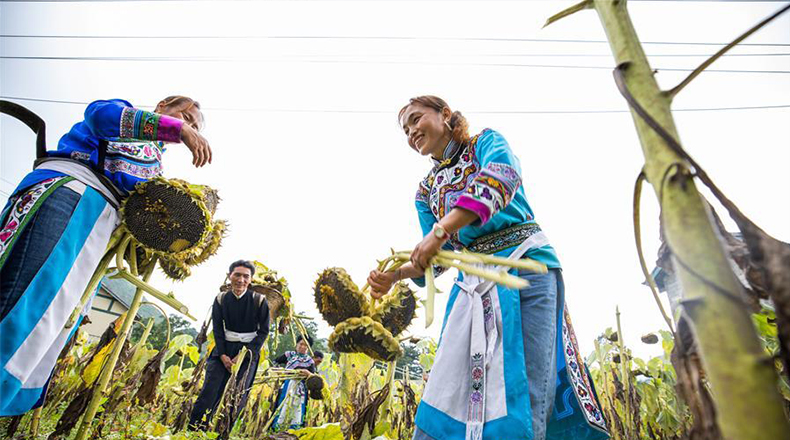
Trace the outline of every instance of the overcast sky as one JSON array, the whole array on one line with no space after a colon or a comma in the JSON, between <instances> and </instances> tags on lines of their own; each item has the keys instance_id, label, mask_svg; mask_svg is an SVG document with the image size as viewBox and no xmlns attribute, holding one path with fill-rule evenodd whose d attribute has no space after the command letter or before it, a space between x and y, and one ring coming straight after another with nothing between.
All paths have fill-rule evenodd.
<instances>
[{"instance_id":1,"label":"overcast sky","mask_svg":"<svg viewBox=\"0 0 790 440\"><path fill-rule=\"evenodd\" d=\"M590 352L593 338L615 323L615 306L620 305L626 342L643 355L657 351L638 342L640 334L662 328L663 322L641 275L633 241L631 206L633 182L644 160L630 115L612 80L613 60L597 13L587 10L541 30L546 18L573 3L562 1L406 1L166 2L5 2L0 5L0 94L24 105L46 119L49 149L82 115L87 101L120 97L148 110L165 95L186 94L202 102L207 123L204 133L214 149L214 165L196 170L185 147L172 144L164 157L165 175L214 186L223 198L216 216L230 220L231 230L218 255L200 267L184 283L172 283L157 273L152 284L175 293L200 319L205 315L231 261L241 258L258 259L288 279L297 309L318 317L311 288L318 272L329 266L345 267L359 285L390 248L410 249L422 238L412 202L418 183L430 168L429 161L409 149L397 122L397 112L412 96L436 93L468 117L474 133L488 126L502 132L521 161L525 191L539 221L559 253L567 286L566 297L583 350ZM788 13L756 34L711 68L683 91L674 103L674 114L682 142L725 193L771 235L790 241L790 17ZM662 86L669 89L689 72L663 69L691 69L732 39L784 4L775 2L630 2L632 19ZM35 140L27 128L5 116L0 119L0 204L31 167ZM643 229L647 259L652 266L658 245L658 210L651 189L643 197ZM413 334L438 336L441 319L425 330L422 313L409 329ZM129 38L15 38L8 35L82 36L121 36ZM440 288L449 292L452 272L439 278ZM436 316L442 317L447 295L437 299ZM728 110L700 110L767 106L780 108ZM53 57L61 59L13 59L8 57ZM137 38L146 36L199 38ZM330 330L321 323L322 337Z\"/></svg>"}]
</instances>

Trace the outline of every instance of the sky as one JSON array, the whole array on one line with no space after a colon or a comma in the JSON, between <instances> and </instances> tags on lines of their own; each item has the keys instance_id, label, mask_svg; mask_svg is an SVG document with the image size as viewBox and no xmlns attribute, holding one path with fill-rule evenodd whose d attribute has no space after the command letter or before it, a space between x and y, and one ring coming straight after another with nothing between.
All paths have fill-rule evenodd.
<instances>
[{"instance_id":1,"label":"sky","mask_svg":"<svg viewBox=\"0 0 790 440\"><path fill-rule=\"evenodd\" d=\"M81 119L86 103L98 99L123 98L148 111L165 95L184 94L201 101L207 124L203 132L214 152L213 165L196 170L184 145L170 145L164 158L165 175L213 186L223 199L216 216L230 221L230 232L218 254L182 282L172 282L157 272L151 284L174 293L200 320L205 316L232 260L257 259L288 279L296 309L317 317L311 289L318 273L327 267L344 267L359 285L390 248L410 249L422 239L413 202L417 185L431 165L408 148L396 114L411 96L436 94L467 116L474 134L487 126L503 134L522 163L523 186L537 219L555 247L564 268L566 298L583 352L591 352L594 338L615 323L615 309L619 306L625 342L640 356L657 355L661 349L640 343L639 336L665 326L641 273L633 241L632 206L633 183L644 161L632 119L612 80L613 59L597 13L585 10L543 29L545 19L573 3L564 1L254 1L242 2L1 2L0 12L0 96L28 107L47 121L48 147L54 149L60 136ZM783 15L719 61L682 91L673 104L675 120L683 145L741 210L776 238L790 242L790 14ZM776 2L728 2L630 1L631 18L662 88L669 89L689 73L667 69L692 69L725 44L785 4ZM35 143L31 131L5 115L0 118L0 204L32 166ZM658 246L658 208L652 190L644 189L642 227L647 261L652 267ZM409 330L412 335L438 337L441 318L426 330L421 310ZM438 278L439 288L449 293L453 273ZM443 316L447 294L437 296L436 316ZM57 38L53 36L112 36L124 38ZM332 329L321 321L320 335L326 337ZM775 106L761 109L703 110L710 109ZM12 35L49 36L23 39Z\"/></svg>"}]
</instances>

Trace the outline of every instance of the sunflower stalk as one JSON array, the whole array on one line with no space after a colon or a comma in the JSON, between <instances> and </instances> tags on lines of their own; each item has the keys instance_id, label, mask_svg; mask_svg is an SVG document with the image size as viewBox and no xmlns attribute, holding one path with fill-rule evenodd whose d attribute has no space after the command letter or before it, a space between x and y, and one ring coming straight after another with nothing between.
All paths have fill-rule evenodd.
<instances>
[{"instance_id":1,"label":"sunflower stalk","mask_svg":"<svg viewBox=\"0 0 790 440\"><path fill-rule=\"evenodd\" d=\"M510 288L523 289L529 285L527 281L509 274L504 271L497 271L480 267L465 263L460 263L437 255L430 260L430 264L439 266L456 268L468 274L477 276L483 279L489 280ZM401 260L407 260L411 257L405 254L397 254Z\"/></svg>"},{"instance_id":2,"label":"sunflower stalk","mask_svg":"<svg viewBox=\"0 0 790 440\"><path fill-rule=\"evenodd\" d=\"M435 296L437 292L435 284L435 278L433 265L429 265L425 272L425 282L427 289L427 295L426 299L423 303L426 309L425 316L425 327L428 328L432 323L434 319L434 310Z\"/></svg>"},{"instance_id":3,"label":"sunflower stalk","mask_svg":"<svg viewBox=\"0 0 790 440\"><path fill-rule=\"evenodd\" d=\"M105 392L121 353L123 347L128 335L132 324L142 301L143 289L138 286L133 300L123 320L110 355L102 369L100 376L97 381L92 397L88 406L83 415L75 440L86 440L90 432L93 420L103 399L107 396ZM153 271L154 266L150 266L143 275L145 282L149 279ZM125 246L121 246L122 251Z\"/></svg>"},{"instance_id":4,"label":"sunflower stalk","mask_svg":"<svg viewBox=\"0 0 790 440\"><path fill-rule=\"evenodd\" d=\"M192 320L196 322L196 318L191 315L186 305L177 300L172 292L165 294L144 281L143 281L129 273L126 269L119 269L117 274L112 275L111 278L123 278L138 288L139 288L165 303Z\"/></svg>"}]
</instances>

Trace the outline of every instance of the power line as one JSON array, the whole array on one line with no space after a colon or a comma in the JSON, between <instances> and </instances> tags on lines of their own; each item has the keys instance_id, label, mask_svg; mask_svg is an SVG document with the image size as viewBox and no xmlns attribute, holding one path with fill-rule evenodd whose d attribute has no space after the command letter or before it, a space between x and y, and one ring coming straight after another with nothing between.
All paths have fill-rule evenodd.
<instances>
[{"instance_id":1,"label":"power line","mask_svg":"<svg viewBox=\"0 0 790 440\"><path fill-rule=\"evenodd\" d=\"M611 66L558 65L548 64L489 63L453 62L400 61L364 60L351 61L335 60L285 59L280 62L326 64L374 64L397 65L438 65L476 67L512 67L535 68L581 69L612 70ZM68 61L107 61L130 62L254 62L280 61L276 59L258 59L219 57L215 58L191 57L68 57L62 56L58 57L22 56L0 56L0 59L21 60ZM705 69L705 72L730 73L788 74L790 74L789 70L750 70L728 69ZM655 71L667 71L690 72L694 70L689 68L654 68Z\"/></svg>"},{"instance_id":2,"label":"power line","mask_svg":"<svg viewBox=\"0 0 790 440\"><path fill-rule=\"evenodd\" d=\"M64 35L51 34L46 35L0 34L0 38L36 38L59 39L178 39L221 40L225 39L232 40L349 40L377 40L400 41L466 41L521 42L562 43L608 44L608 40L564 39L518 38L490 37L419 37L397 36L338 36L316 35L205 35ZM683 45L706 46L724 46L730 43L659 41L643 41L642 45ZM790 47L790 43L740 43L738 46Z\"/></svg>"},{"instance_id":3,"label":"power line","mask_svg":"<svg viewBox=\"0 0 790 440\"><path fill-rule=\"evenodd\" d=\"M422 56L439 57L460 57L464 58L479 57L488 58L505 57L570 58L612 58L613 54L607 53L598 54L584 53L494 53L490 52L482 53L431 53L419 54L387 53L379 52L375 53L345 53L322 53L288 54L279 55L273 58L291 59L308 57L331 58L355 58L412 57ZM264 59L260 57L255 58L233 57L215 57L207 56L205 57L113 57L127 59L155 59L202 61L252 61ZM712 56L712 53L679 53L675 54L665 53L645 54L649 58L659 57L676 58L703 58ZM761 57L790 56L790 52L760 52L758 53L728 53L721 55L725 57Z\"/></svg>"},{"instance_id":4,"label":"power line","mask_svg":"<svg viewBox=\"0 0 790 440\"><path fill-rule=\"evenodd\" d=\"M161 2L189 2L193 1L210 2L210 1L217 2L221 0L1 0L0 3L99 3L142 2L148 2L152 1ZM693 0L698 2L719 3L745 3L754 2L755 0ZM679 3L689 0L628 0L632 2L675 2ZM262 2L279 1L277 0L222 0L223 1L246 2ZM756 0L762 2L782 2L787 0ZM523 1L544 2L548 0L508 0L511 1ZM356 0L360 2L365 0Z\"/></svg>"},{"instance_id":5,"label":"power line","mask_svg":"<svg viewBox=\"0 0 790 440\"><path fill-rule=\"evenodd\" d=\"M392 114L393 110L350 110L328 109L288 109L266 108L239 108L217 107L202 107L203 110L220 111L260 112L273 113L321 113L344 114ZM621 113L629 113L631 110L514 110L510 111L464 111L470 114L492 114L509 115L532 114L598 114ZM746 106L702 108L692 108L674 109L675 112L693 112L716 111L746 110L779 109L790 108L790 104L782 104L778 105ZM61 104L87 105L91 102L35 98L8 96L0 96L1 99ZM154 107L154 105L144 104L140 107Z\"/></svg>"}]
</instances>

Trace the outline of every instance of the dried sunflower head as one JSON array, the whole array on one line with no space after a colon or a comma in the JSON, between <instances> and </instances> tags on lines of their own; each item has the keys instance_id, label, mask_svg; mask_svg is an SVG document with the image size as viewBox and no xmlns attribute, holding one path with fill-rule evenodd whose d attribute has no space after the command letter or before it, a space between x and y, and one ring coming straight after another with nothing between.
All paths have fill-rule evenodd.
<instances>
[{"instance_id":1,"label":"dried sunflower head","mask_svg":"<svg viewBox=\"0 0 790 440\"><path fill-rule=\"evenodd\" d=\"M313 375L305 380L305 384L307 389L309 393L309 398L316 400L321 400L323 397L322 393L324 382L321 376L317 375Z\"/></svg>"},{"instance_id":2,"label":"dried sunflower head","mask_svg":"<svg viewBox=\"0 0 790 440\"><path fill-rule=\"evenodd\" d=\"M398 282L392 289L373 310L372 318L382 324L393 336L397 336L405 330L416 316L415 311L417 307L417 300L415 294L405 282Z\"/></svg>"},{"instance_id":3,"label":"dried sunflower head","mask_svg":"<svg viewBox=\"0 0 790 440\"><path fill-rule=\"evenodd\" d=\"M185 259L185 263L190 266L201 264L217 253L223 239L227 232L227 222L224 220L216 220L213 224L210 232L205 241L195 252Z\"/></svg>"},{"instance_id":4,"label":"dried sunflower head","mask_svg":"<svg viewBox=\"0 0 790 440\"><path fill-rule=\"evenodd\" d=\"M138 184L125 200L121 209L124 224L136 240L143 246L157 254L183 258L194 253L205 241L212 227L211 212L207 207L203 197L215 191L207 187L189 184L177 179L166 179L158 177L149 181Z\"/></svg>"},{"instance_id":5,"label":"dried sunflower head","mask_svg":"<svg viewBox=\"0 0 790 440\"><path fill-rule=\"evenodd\" d=\"M370 305L365 295L361 293L359 289L343 268L328 268L321 273L316 281L314 289L316 305L323 317L330 325L335 326L350 318L366 316L370 315Z\"/></svg>"},{"instance_id":6,"label":"dried sunflower head","mask_svg":"<svg viewBox=\"0 0 790 440\"><path fill-rule=\"evenodd\" d=\"M160 267L165 275L170 278L177 281L183 281L191 275L191 269L184 261L167 257L160 257L159 261Z\"/></svg>"},{"instance_id":7,"label":"dried sunflower head","mask_svg":"<svg viewBox=\"0 0 790 440\"><path fill-rule=\"evenodd\" d=\"M402 355L401 348L391 333L380 324L369 317L365 316L360 318L351 318L337 325L334 331L330 336L328 342L331 350L343 353L363 353L375 359L383 361L393 361Z\"/></svg>"}]
</instances>

